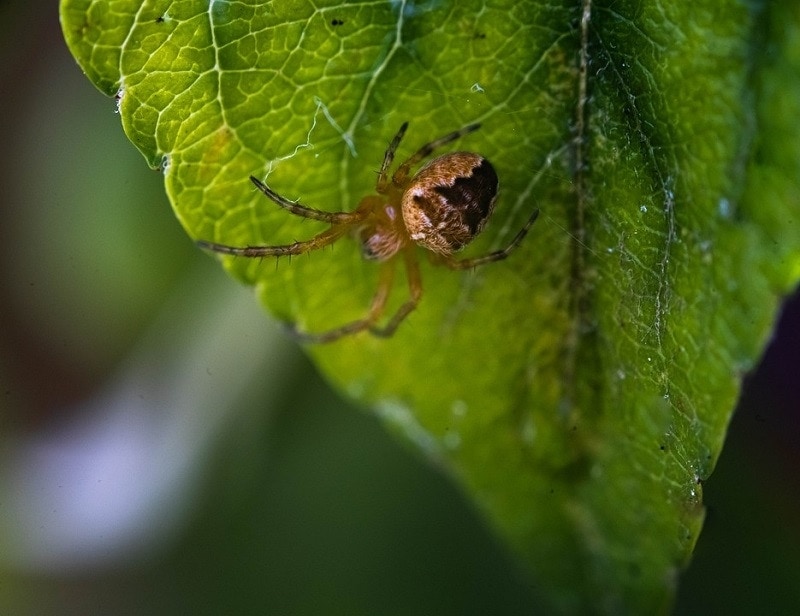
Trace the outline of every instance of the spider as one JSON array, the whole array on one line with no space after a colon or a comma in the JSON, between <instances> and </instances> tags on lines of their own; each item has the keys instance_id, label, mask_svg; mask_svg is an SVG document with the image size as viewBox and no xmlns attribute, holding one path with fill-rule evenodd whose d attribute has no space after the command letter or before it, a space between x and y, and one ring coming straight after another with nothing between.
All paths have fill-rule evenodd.
<instances>
[{"instance_id":1,"label":"spider","mask_svg":"<svg viewBox=\"0 0 800 616\"><path fill-rule=\"evenodd\" d=\"M436 260L454 270L463 270L505 259L520 244L540 212L536 208L525 224L505 248L478 257L459 259L452 255L464 247L481 232L495 207L499 183L497 174L489 161L478 154L464 151L445 154L430 161L411 177L411 169L441 147L477 130L481 124L471 124L426 144L399 166L390 178L388 172L398 147L409 126L404 122L388 146L379 171L375 189L377 194L364 197L353 212L328 212L312 208L282 197L254 176L249 178L261 192L278 205L294 215L330 224L329 228L307 240L284 245L236 247L201 240L197 242L200 247L222 254L255 258L304 254L332 244L348 233L354 234L361 244L363 257L382 263L378 286L365 316L330 330L317 333L302 332L290 325L295 335L307 342L326 343L367 330L375 336L390 337L420 302L423 287L416 252L416 244L434 253ZM409 297L383 325L378 324L387 306L398 256L405 263Z\"/></svg>"}]
</instances>

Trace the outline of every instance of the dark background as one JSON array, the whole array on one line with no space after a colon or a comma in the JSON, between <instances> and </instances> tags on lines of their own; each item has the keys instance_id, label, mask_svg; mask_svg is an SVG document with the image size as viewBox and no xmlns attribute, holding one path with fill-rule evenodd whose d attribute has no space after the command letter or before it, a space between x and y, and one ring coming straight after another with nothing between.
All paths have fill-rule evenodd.
<instances>
[{"instance_id":1,"label":"dark background","mask_svg":"<svg viewBox=\"0 0 800 616\"><path fill-rule=\"evenodd\" d=\"M146 614L201 613L360 614L521 614L534 612L535 590L454 486L385 433L372 416L350 406L327 387L304 356L261 313L249 290L239 288L183 234L167 203L160 174L149 170L123 134L112 102L93 89L69 55L61 36L55 4L17 1L0 4L2 40L0 123L3 146L0 222L0 612L7 614ZM793 613L800 605L800 298L787 301L775 337L758 369L749 375L716 471L704 486L708 517L692 564L681 579L676 614Z\"/></svg>"}]
</instances>

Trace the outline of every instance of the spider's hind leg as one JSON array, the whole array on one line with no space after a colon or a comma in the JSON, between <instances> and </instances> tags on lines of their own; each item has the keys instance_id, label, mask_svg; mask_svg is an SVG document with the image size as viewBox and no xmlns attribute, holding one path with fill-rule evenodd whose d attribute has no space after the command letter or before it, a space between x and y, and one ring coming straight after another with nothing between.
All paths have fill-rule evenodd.
<instances>
[{"instance_id":1,"label":"spider's hind leg","mask_svg":"<svg viewBox=\"0 0 800 616\"><path fill-rule=\"evenodd\" d=\"M384 194L388 186L387 171L393 161L397 149L408 127L408 123L406 120L402 125L388 146L385 152L383 161L380 169L376 186L376 191L380 194Z\"/></svg>"},{"instance_id":2,"label":"spider's hind leg","mask_svg":"<svg viewBox=\"0 0 800 616\"><path fill-rule=\"evenodd\" d=\"M480 123L474 123L463 127L444 136L428 143L424 145L415 153L399 166L392 177L392 181L394 185L400 187L404 186L406 182L411 169L418 163L429 156L436 150L443 146L479 129L481 125Z\"/></svg>"},{"instance_id":3,"label":"spider's hind leg","mask_svg":"<svg viewBox=\"0 0 800 616\"><path fill-rule=\"evenodd\" d=\"M539 213L538 207L533 212L525 224L522 228L505 248L497 250L482 256L464 259L457 259L450 255L441 255L440 257L449 268L456 270L470 269L482 265L507 258L520 244L538 217Z\"/></svg>"}]
</instances>

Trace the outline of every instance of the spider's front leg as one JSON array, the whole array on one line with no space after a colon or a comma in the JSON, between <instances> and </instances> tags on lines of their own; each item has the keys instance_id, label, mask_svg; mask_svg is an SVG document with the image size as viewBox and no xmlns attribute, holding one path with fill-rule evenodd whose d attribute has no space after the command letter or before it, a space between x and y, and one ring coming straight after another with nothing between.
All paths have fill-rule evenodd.
<instances>
[{"instance_id":1,"label":"spider's front leg","mask_svg":"<svg viewBox=\"0 0 800 616\"><path fill-rule=\"evenodd\" d=\"M251 258L260 258L270 256L291 256L304 254L332 244L344 235L351 229L350 225L336 225L306 241L298 241L284 245L263 245L233 246L197 239L196 244L202 248L222 254Z\"/></svg>"},{"instance_id":2,"label":"spider's front leg","mask_svg":"<svg viewBox=\"0 0 800 616\"><path fill-rule=\"evenodd\" d=\"M383 327L372 326L370 330L372 334L381 337L388 337L392 336L398 327L413 310L415 310L422 296L422 283L420 271L414 247L404 249L403 254L410 297L395 313Z\"/></svg>"},{"instance_id":3,"label":"spider's front leg","mask_svg":"<svg viewBox=\"0 0 800 616\"><path fill-rule=\"evenodd\" d=\"M311 343L327 343L335 341L345 336L351 335L372 328L374 324L383 314L390 294L394 278L395 264L394 260L388 260L382 264L378 286L371 303L369 311L365 317L345 324L339 327L323 332L315 333L298 330L293 324L287 324L289 331L301 341Z\"/></svg>"},{"instance_id":4,"label":"spider's front leg","mask_svg":"<svg viewBox=\"0 0 800 616\"><path fill-rule=\"evenodd\" d=\"M298 241L284 245L263 245L233 246L199 239L196 243L201 247L218 253L251 258L290 256L303 254L332 244L364 220L369 213L361 210L350 212L328 212L312 208L289 200L275 192L254 176L249 176L252 183L266 196L278 205L293 214L303 218L325 222L331 224L331 228L318 234L307 241Z\"/></svg>"},{"instance_id":5,"label":"spider's front leg","mask_svg":"<svg viewBox=\"0 0 800 616\"><path fill-rule=\"evenodd\" d=\"M251 182L266 196L281 207L294 214L301 217L333 224L351 224L363 219L363 214L356 212L328 212L309 207L289 200L275 192L254 176L250 176Z\"/></svg>"}]
</instances>

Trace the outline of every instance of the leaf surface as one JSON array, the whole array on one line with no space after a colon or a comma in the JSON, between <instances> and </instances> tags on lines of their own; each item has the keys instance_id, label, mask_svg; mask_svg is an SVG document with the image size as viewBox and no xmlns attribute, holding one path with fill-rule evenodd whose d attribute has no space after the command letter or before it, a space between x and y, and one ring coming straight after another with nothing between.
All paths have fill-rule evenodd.
<instances>
[{"instance_id":1,"label":"leaf surface","mask_svg":"<svg viewBox=\"0 0 800 616\"><path fill-rule=\"evenodd\" d=\"M65 39L90 80L108 95L117 96L124 130L152 166L164 168L167 192L189 236L231 245L281 244L311 237L326 225L293 217L252 188L249 174L266 180L278 194L325 211L351 210L373 190L384 149L403 121L411 124L395 160L402 161L422 144L474 121L483 126L451 147L485 154L499 172L502 193L492 221L463 256L476 256L506 245L537 206L543 215L509 260L460 273L422 260L423 302L390 340L361 335L308 349L324 373L341 390L372 408L394 429L450 472L532 570L551 605L562 611L647 612L668 607L678 572L689 558L703 521L702 486L718 456L744 373L759 358L780 299L800 276L800 144L796 119L800 114L800 12L791 2L540 2L527 1L251 2L61 0ZM233 276L253 286L270 313L310 331L324 331L365 314L378 281L376 264L362 259L357 243L345 238L332 248L289 260L224 258ZM396 277L389 311L407 298L406 280Z\"/></svg>"}]
</instances>

